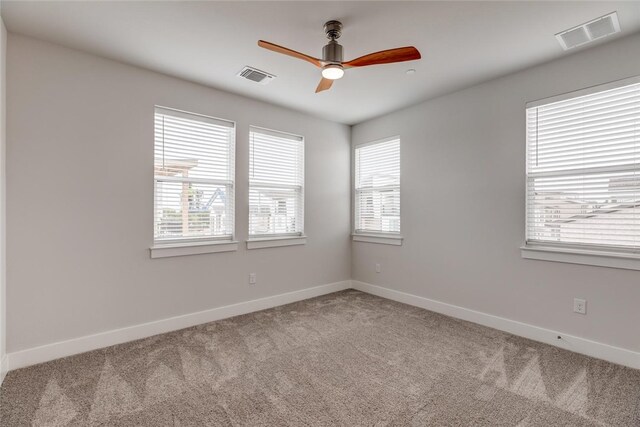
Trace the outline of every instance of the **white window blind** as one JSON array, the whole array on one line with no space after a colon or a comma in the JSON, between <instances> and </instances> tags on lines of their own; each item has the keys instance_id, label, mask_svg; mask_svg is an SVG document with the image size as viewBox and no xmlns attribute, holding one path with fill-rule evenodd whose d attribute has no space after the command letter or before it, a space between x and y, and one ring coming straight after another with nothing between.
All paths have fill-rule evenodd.
<instances>
[{"instance_id":1,"label":"white window blind","mask_svg":"<svg viewBox=\"0 0 640 427\"><path fill-rule=\"evenodd\" d=\"M400 234L400 141L397 137L389 140L361 145L355 148L355 233L379 233Z\"/></svg>"},{"instance_id":2,"label":"white window blind","mask_svg":"<svg viewBox=\"0 0 640 427\"><path fill-rule=\"evenodd\" d=\"M527 129L527 182L526 235L527 243L619 251L636 252L640 249L640 80L635 79L582 92L577 96L531 106L526 109Z\"/></svg>"},{"instance_id":3,"label":"white window blind","mask_svg":"<svg viewBox=\"0 0 640 427\"><path fill-rule=\"evenodd\" d=\"M234 231L234 192L235 126L232 122L160 107L155 108L155 173L154 242L161 243L199 241L211 239L231 239Z\"/></svg>"},{"instance_id":4,"label":"white window blind","mask_svg":"<svg viewBox=\"0 0 640 427\"><path fill-rule=\"evenodd\" d=\"M249 204L249 237L272 236L302 235L304 227L304 141L302 137L255 127L250 127Z\"/></svg>"}]
</instances>

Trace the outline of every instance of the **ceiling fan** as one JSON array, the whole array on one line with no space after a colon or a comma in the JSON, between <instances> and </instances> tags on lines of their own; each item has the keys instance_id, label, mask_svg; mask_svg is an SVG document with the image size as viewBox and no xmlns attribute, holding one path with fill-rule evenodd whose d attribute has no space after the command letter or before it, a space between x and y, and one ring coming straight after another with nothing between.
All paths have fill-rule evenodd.
<instances>
[{"instance_id":1,"label":"ceiling fan","mask_svg":"<svg viewBox=\"0 0 640 427\"><path fill-rule=\"evenodd\" d=\"M322 78L316 89L316 93L329 89L332 85L333 81L343 77L345 69L355 67L401 62L420 59L422 55L415 47L411 46L392 49L377 52L365 55L350 61L343 62L343 47L336 41L341 35L343 26L341 22L334 20L324 23L324 30L329 41L323 48L322 60L272 43L261 40L257 41L260 47L306 61L322 69Z\"/></svg>"}]
</instances>

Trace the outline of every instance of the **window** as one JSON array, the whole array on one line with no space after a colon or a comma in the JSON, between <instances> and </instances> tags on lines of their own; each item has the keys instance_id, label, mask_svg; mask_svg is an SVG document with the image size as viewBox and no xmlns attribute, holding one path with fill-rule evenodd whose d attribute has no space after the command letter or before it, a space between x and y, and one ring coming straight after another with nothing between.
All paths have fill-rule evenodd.
<instances>
[{"instance_id":1,"label":"window","mask_svg":"<svg viewBox=\"0 0 640 427\"><path fill-rule=\"evenodd\" d=\"M256 238L296 236L302 236L304 228L304 141L302 137L255 127L250 127L249 166L249 239Z\"/></svg>"},{"instance_id":2,"label":"window","mask_svg":"<svg viewBox=\"0 0 640 427\"><path fill-rule=\"evenodd\" d=\"M622 254L638 252L640 248L640 79L636 78L530 104L526 108L527 136L526 179L527 183L526 232L527 245L555 246L565 250L618 252Z\"/></svg>"},{"instance_id":3,"label":"window","mask_svg":"<svg viewBox=\"0 0 640 427\"><path fill-rule=\"evenodd\" d=\"M159 107L155 108L155 146L154 167L155 183L154 244L201 242L213 240L231 240L234 233L234 172L235 130L234 123L205 116Z\"/></svg>"},{"instance_id":4,"label":"window","mask_svg":"<svg viewBox=\"0 0 640 427\"><path fill-rule=\"evenodd\" d=\"M398 137L377 142L359 145L355 149L355 234L370 234L394 236L399 236L400 230L400 141Z\"/></svg>"}]
</instances>

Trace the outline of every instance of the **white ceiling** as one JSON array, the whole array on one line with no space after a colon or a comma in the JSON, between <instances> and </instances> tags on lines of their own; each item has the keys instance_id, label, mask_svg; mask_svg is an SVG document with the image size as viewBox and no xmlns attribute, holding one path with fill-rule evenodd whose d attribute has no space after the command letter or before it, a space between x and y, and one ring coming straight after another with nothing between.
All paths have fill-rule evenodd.
<instances>
[{"instance_id":1,"label":"white ceiling","mask_svg":"<svg viewBox=\"0 0 640 427\"><path fill-rule=\"evenodd\" d=\"M606 41L640 31L640 2L483 2L400 2L394 1L312 2L30 2L2 1L2 16L9 31L39 38L225 90L303 111L334 121L354 124L415 103L568 54L561 49L553 34L613 11L618 11L622 32ZM327 92L314 94L321 72L308 63L261 49L255 43L261 38L315 56L321 56L321 48L327 42L321 26L329 19L342 20L344 28L340 42L344 47L346 60L375 51L414 44L421 52L424 59L417 61L352 69ZM264 86L236 77L236 73L247 64L276 75L277 79ZM418 70L413 76L405 73L409 67Z\"/></svg>"}]
</instances>

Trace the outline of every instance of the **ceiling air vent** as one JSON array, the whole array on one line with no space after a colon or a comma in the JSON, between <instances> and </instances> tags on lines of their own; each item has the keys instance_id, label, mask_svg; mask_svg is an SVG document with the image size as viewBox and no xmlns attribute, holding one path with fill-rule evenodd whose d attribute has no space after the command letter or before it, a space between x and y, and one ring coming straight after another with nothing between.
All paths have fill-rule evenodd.
<instances>
[{"instance_id":1,"label":"ceiling air vent","mask_svg":"<svg viewBox=\"0 0 640 427\"><path fill-rule=\"evenodd\" d=\"M254 68L247 66L245 66L237 75L242 78L258 83L265 85L275 78L276 76Z\"/></svg>"},{"instance_id":2,"label":"ceiling air vent","mask_svg":"<svg viewBox=\"0 0 640 427\"><path fill-rule=\"evenodd\" d=\"M556 37L564 50L568 50L616 33L621 31L616 11L609 14L588 22L556 34Z\"/></svg>"}]
</instances>

